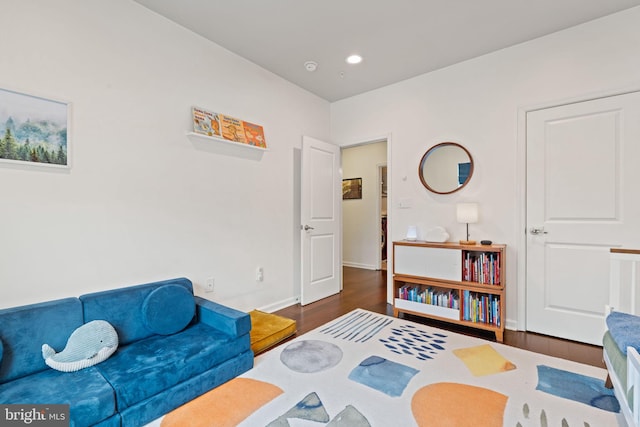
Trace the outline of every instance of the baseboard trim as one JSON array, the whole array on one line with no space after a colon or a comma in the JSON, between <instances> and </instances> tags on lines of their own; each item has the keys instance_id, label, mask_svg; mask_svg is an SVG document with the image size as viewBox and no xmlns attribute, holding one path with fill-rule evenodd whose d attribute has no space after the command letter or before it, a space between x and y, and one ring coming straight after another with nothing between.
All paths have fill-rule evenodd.
<instances>
[{"instance_id":1,"label":"baseboard trim","mask_svg":"<svg viewBox=\"0 0 640 427\"><path fill-rule=\"evenodd\" d=\"M372 270L377 270L376 266L375 265L365 264L350 262L343 261L342 265L346 267L350 267L357 268Z\"/></svg>"},{"instance_id":2,"label":"baseboard trim","mask_svg":"<svg viewBox=\"0 0 640 427\"><path fill-rule=\"evenodd\" d=\"M294 297L290 298L280 301L258 308L258 310L268 313L272 313L288 307L300 303L300 299L299 295Z\"/></svg>"}]
</instances>

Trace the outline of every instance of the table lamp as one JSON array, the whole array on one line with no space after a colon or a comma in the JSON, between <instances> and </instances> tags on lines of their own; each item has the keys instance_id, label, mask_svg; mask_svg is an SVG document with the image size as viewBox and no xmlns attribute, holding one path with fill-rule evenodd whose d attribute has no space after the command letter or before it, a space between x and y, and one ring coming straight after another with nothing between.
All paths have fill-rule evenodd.
<instances>
[{"instance_id":1,"label":"table lamp","mask_svg":"<svg viewBox=\"0 0 640 427\"><path fill-rule=\"evenodd\" d=\"M473 240L469 240L469 223L478 223L478 207L477 203L458 203L457 206L457 222L466 224L466 240L460 240L460 244L465 245L475 245L477 241Z\"/></svg>"}]
</instances>

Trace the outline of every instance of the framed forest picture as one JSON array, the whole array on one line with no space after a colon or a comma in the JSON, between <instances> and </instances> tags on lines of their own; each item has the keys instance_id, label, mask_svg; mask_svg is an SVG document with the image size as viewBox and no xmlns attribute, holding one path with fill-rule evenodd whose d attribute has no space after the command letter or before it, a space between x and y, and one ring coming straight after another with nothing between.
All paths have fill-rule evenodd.
<instances>
[{"instance_id":1,"label":"framed forest picture","mask_svg":"<svg viewBox=\"0 0 640 427\"><path fill-rule=\"evenodd\" d=\"M34 96L4 89L0 89L0 162L69 168L69 146L68 135L69 113L69 103Z\"/></svg>"}]
</instances>

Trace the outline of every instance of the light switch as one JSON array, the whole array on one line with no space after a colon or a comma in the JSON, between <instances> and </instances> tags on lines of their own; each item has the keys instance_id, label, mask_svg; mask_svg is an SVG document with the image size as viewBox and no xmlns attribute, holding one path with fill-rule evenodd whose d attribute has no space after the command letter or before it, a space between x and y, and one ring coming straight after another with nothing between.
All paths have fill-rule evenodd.
<instances>
[{"instance_id":1,"label":"light switch","mask_svg":"<svg viewBox=\"0 0 640 427\"><path fill-rule=\"evenodd\" d=\"M414 207L413 206L413 199L409 198L401 198L399 202L399 208L405 209Z\"/></svg>"}]
</instances>

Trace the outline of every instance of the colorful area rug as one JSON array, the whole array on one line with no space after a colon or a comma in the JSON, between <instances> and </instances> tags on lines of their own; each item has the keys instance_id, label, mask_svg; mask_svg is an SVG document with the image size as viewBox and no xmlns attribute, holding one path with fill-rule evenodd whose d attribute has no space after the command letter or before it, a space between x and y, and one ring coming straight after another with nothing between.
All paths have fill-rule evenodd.
<instances>
[{"instance_id":1,"label":"colorful area rug","mask_svg":"<svg viewBox=\"0 0 640 427\"><path fill-rule=\"evenodd\" d=\"M305 426L355 427L378 426L498 426L541 427L548 426L591 427L624 425L617 401L610 390L604 388L605 370L539 354L358 309L257 357L254 369L153 422L150 426L266 426L270 427Z\"/></svg>"}]
</instances>

